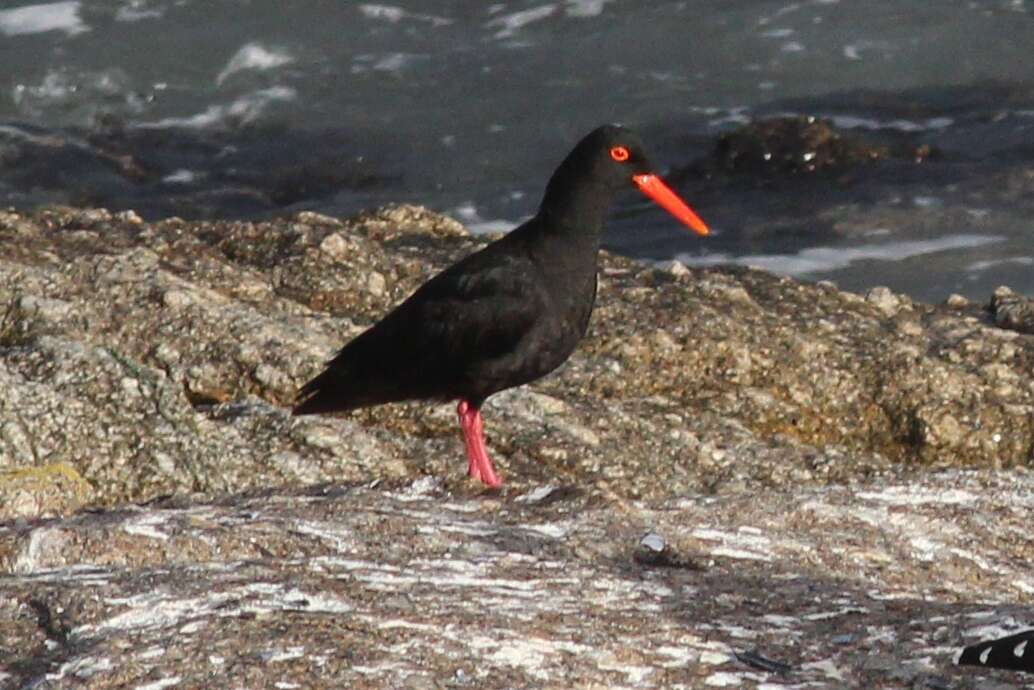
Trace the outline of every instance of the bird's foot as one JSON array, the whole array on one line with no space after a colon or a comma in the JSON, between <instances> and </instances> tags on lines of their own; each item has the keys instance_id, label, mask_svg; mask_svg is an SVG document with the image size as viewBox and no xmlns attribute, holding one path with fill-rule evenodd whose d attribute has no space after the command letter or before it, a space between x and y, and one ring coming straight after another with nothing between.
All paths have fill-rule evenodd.
<instances>
[{"instance_id":1,"label":"bird's foot","mask_svg":"<svg viewBox=\"0 0 1034 690\"><path fill-rule=\"evenodd\" d=\"M471 405L466 400L461 400L457 408L460 424L464 435L464 439L468 460L468 475L493 488L501 486L503 482L498 476L495 471L484 442L482 417L479 409Z\"/></svg>"}]
</instances>

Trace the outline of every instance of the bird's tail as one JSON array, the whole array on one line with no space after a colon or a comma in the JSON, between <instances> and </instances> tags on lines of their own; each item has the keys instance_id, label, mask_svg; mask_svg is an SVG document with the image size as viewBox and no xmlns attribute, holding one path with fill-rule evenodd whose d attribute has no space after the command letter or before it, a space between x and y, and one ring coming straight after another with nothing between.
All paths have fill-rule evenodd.
<instances>
[{"instance_id":1,"label":"bird's tail","mask_svg":"<svg viewBox=\"0 0 1034 690\"><path fill-rule=\"evenodd\" d=\"M339 357L328 365L326 369L303 386L297 394L293 415L304 415L347 411L387 403L422 397L419 393L411 390L404 380L380 370L349 365L345 357Z\"/></svg>"},{"instance_id":2,"label":"bird's tail","mask_svg":"<svg viewBox=\"0 0 1034 690\"><path fill-rule=\"evenodd\" d=\"M350 404L350 397L346 393L345 378L332 368L328 368L304 385L299 391L296 397L296 403L292 411L293 415L303 415L316 414L349 410L359 406Z\"/></svg>"}]
</instances>

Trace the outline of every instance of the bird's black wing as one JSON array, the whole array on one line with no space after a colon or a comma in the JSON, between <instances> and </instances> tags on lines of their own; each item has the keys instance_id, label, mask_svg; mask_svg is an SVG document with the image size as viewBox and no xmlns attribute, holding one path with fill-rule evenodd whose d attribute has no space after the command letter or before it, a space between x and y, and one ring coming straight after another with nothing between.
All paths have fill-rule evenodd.
<instances>
[{"instance_id":1,"label":"bird's black wing","mask_svg":"<svg viewBox=\"0 0 1034 690\"><path fill-rule=\"evenodd\" d=\"M992 640L986 640L966 647L962 652L957 661L958 665L982 666L988 668L1022 671L1034 673L1034 630L1027 630L1016 634Z\"/></svg>"},{"instance_id":2,"label":"bird's black wing","mask_svg":"<svg viewBox=\"0 0 1034 690\"><path fill-rule=\"evenodd\" d=\"M405 399L466 397L477 400L511 384L508 379L521 376L521 370L512 366L512 354L533 331L548 298L536 280L534 263L522 253L497 250L498 242L437 274L380 321L342 348L321 374L301 388L296 414L343 410Z\"/></svg>"}]
</instances>

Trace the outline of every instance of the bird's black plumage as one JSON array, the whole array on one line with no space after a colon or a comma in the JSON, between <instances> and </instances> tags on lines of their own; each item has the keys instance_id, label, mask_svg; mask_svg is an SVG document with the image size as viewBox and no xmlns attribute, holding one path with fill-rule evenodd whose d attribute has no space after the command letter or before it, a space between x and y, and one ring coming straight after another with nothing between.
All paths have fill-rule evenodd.
<instances>
[{"instance_id":1,"label":"bird's black plumage","mask_svg":"<svg viewBox=\"0 0 1034 690\"><path fill-rule=\"evenodd\" d=\"M479 407L493 393L539 379L566 361L587 329L596 294L596 278L600 236L608 208L616 192L633 184L693 229L706 235L706 225L654 175L639 138L627 128L606 124L583 138L552 175L537 214L512 232L437 274L377 323L344 346L321 373L302 387L294 414L340 411L410 399L460 399L458 412L466 444L470 475L493 487L501 484L485 448Z\"/></svg>"},{"instance_id":2,"label":"bird's black plumage","mask_svg":"<svg viewBox=\"0 0 1034 690\"><path fill-rule=\"evenodd\" d=\"M980 666L988 668L1022 671L1034 674L1034 630L1026 630L1019 633L1004 637L980 642L964 648L957 661L958 665Z\"/></svg>"},{"instance_id":3,"label":"bird's black plumage","mask_svg":"<svg viewBox=\"0 0 1034 690\"><path fill-rule=\"evenodd\" d=\"M595 298L597 259L600 235L608 207L616 191L630 186L630 175L650 170L640 139L627 128L610 125L598 128L583 139L553 174L537 215L502 238L439 273L376 324L346 345L329 363L325 370L302 388L295 414L339 411L409 399L465 399L477 408L490 394L543 377L566 360L586 331ZM626 162L615 162L608 153L615 146L624 146L632 154Z\"/></svg>"}]
</instances>

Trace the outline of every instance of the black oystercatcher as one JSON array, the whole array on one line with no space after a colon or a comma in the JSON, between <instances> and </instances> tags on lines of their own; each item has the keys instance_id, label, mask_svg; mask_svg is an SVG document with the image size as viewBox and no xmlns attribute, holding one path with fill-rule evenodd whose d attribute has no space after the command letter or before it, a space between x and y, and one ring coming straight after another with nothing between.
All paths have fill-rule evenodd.
<instances>
[{"instance_id":1,"label":"black oystercatcher","mask_svg":"<svg viewBox=\"0 0 1034 690\"><path fill-rule=\"evenodd\" d=\"M988 668L1022 671L1034 674L1034 630L1026 630L1009 636L980 642L964 648L957 660L958 665L980 666Z\"/></svg>"},{"instance_id":2,"label":"black oystercatcher","mask_svg":"<svg viewBox=\"0 0 1034 690\"><path fill-rule=\"evenodd\" d=\"M598 250L605 217L615 192L632 184L696 232L707 236L708 226L654 174L638 136L624 127L606 124L583 138L552 175L537 215L515 230L437 274L377 323L344 346L321 373L302 387L294 415L340 411L411 399L459 400L458 411L469 463L468 474L493 488L502 485L484 446L481 406L491 394L539 379L566 361L586 331L596 295Z\"/></svg>"}]
</instances>

